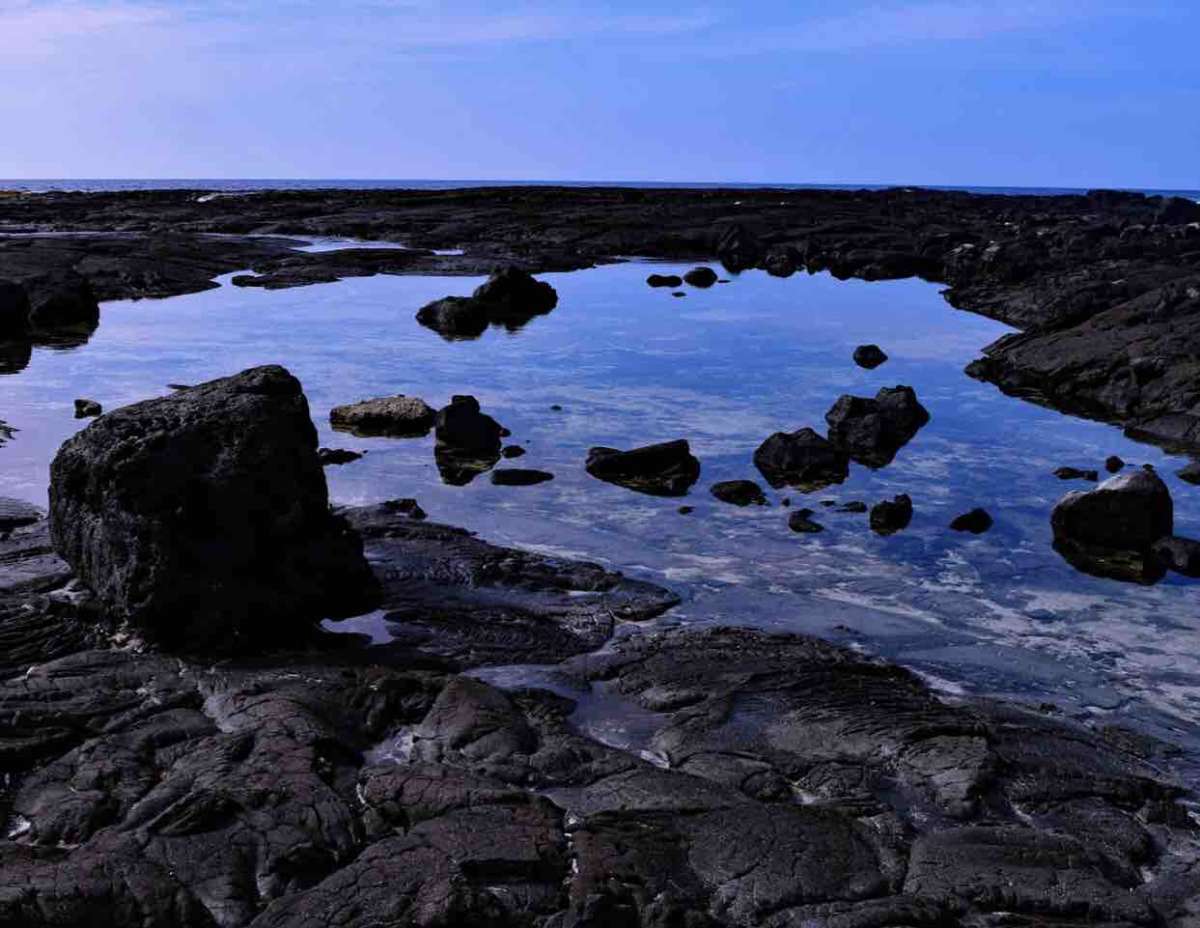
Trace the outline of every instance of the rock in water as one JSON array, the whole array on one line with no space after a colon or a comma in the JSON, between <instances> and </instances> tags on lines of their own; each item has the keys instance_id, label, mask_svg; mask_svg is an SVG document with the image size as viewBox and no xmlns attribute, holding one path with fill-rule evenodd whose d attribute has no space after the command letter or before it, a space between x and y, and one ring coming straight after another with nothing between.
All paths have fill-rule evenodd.
<instances>
[{"instance_id":1,"label":"rock in water","mask_svg":"<svg viewBox=\"0 0 1200 928\"><path fill-rule=\"evenodd\" d=\"M870 467L876 468L885 466L891 462L897 453L930 419L929 413L918 401L914 390L907 385L881 389L873 399L848 395L842 395L826 414L826 420L829 426L829 440L855 460Z\"/></svg>"},{"instance_id":2,"label":"rock in water","mask_svg":"<svg viewBox=\"0 0 1200 928\"><path fill-rule=\"evenodd\" d=\"M589 450L586 466L587 472L598 479L650 495L665 496L684 496L700 476L701 463L690 452L690 446L686 440L675 440L627 451L595 446Z\"/></svg>"},{"instance_id":3,"label":"rock in water","mask_svg":"<svg viewBox=\"0 0 1200 928\"><path fill-rule=\"evenodd\" d=\"M487 329L489 322L486 308L473 298L449 296L426 305L417 312L416 319L420 324L435 331L448 340L477 338Z\"/></svg>"},{"instance_id":4,"label":"rock in water","mask_svg":"<svg viewBox=\"0 0 1200 928\"><path fill-rule=\"evenodd\" d=\"M318 461L323 466L338 466L350 463L363 457L362 453L353 451L348 449L340 449L320 448L318 452Z\"/></svg>"},{"instance_id":5,"label":"rock in water","mask_svg":"<svg viewBox=\"0 0 1200 928\"><path fill-rule=\"evenodd\" d=\"M760 486L752 480L733 480L716 483L710 489L711 494L720 501L743 507L753 504L760 505L765 505L767 500Z\"/></svg>"},{"instance_id":6,"label":"rock in water","mask_svg":"<svg viewBox=\"0 0 1200 928\"><path fill-rule=\"evenodd\" d=\"M487 305L490 322L504 323L510 320L523 324L532 316L548 313L557 306L557 293L550 284L537 280L527 272L515 266L508 266L496 272L474 291L473 298Z\"/></svg>"},{"instance_id":7,"label":"rock in water","mask_svg":"<svg viewBox=\"0 0 1200 928\"><path fill-rule=\"evenodd\" d=\"M1200 577L1200 542L1193 539L1172 536L1160 539L1153 545L1152 554L1161 565L1183 575L1191 577Z\"/></svg>"},{"instance_id":8,"label":"rock in water","mask_svg":"<svg viewBox=\"0 0 1200 928\"><path fill-rule=\"evenodd\" d=\"M710 268L702 266L694 268L683 275L683 280L694 287L703 288L707 288L712 286L717 282L718 278L717 274Z\"/></svg>"},{"instance_id":9,"label":"rock in water","mask_svg":"<svg viewBox=\"0 0 1200 928\"><path fill-rule=\"evenodd\" d=\"M981 534L989 530L993 524L993 519L987 511L981 508L976 508L968 512L958 516L950 524L950 528L955 531L966 532L974 534Z\"/></svg>"},{"instance_id":10,"label":"rock in water","mask_svg":"<svg viewBox=\"0 0 1200 928\"><path fill-rule=\"evenodd\" d=\"M1086 470L1068 466L1064 466L1056 469L1052 474L1061 480L1085 480L1091 482L1096 482L1099 478L1099 473L1095 470Z\"/></svg>"},{"instance_id":11,"label":"rock in water","mask_svg":"<svg viewBox=\"0 0 1200 928\"><path fill-rule=\"evenodd\" d=\"M849 463L846 454L810 428L805 427L789 434L778 432L769 437L755 452L754 463L773 488L788 486L811 490L843 482L848 476Z\"/></svg>"},{"instance_id":12,"label":"rock in water","mask_svg":"<svg viewBox=\"0 0 1200 928\"><path fill-rule=\"evenodd\" d=\"M110 412L64 443L52 464L50 492L51 535L55 547L113 617L129 621L166 646L228 650L265 643L290 644L309 626L326 617L348 615L369 608L377 588L356 535L329 512L327 487L317 456L317 436L300 383L281 366L266 366Z\"/></svg>"},{"instance_id":13,"label":"rock in water","mask_svg":"<svg viewBox=\"0 0 1200 928\"><path fill-rule=\"evenodd\" d=\"M1192 484L1200 485L1200 461L1192 461L1177 472L1177 475L1180 479Z\"/></svg>"},{"instance_id":14,"label":"rock in water","mask_svg":"<svg viewBox=\"0 0 1200 928\"><path fill-rule=\"evenodd\" d=\"M550 481L554 479L554 475L544 471L532 469L508 468L500 470L493 471L491 475L491 481L494 485L512 487L531 486Z\"/></svg>"},{"instance_id":15,"label":"rock in water","mask_svg":"<svg viewBox=\"0 0 1200 928\"><path fill-rule=\"evenodd\" d=\"M74 402L74 414L75 418L89 418L96 417L102 414L102 408L101 404L93 400L85 398L77 398Z\"/></svg>"},{"instance_id":16,"label":"rock in water","mask_svg":"<svg viewBox=\"0 0 1200 928\"><path fill-rule=\"evenodd\" d=\"M506 431L492 418L482 413L475 397L468 395L453 396L450 404L437 413L435 424L436 443L435 460L444 482L451 485L464 485L496 464L501 455L501 440Z\"/></svg>"},{"instance_id":17,"label":"rock in water","mask_svg":"<svg viewBox=\"0 0 1200 928\"><path fill-rule=\"evenodd\" d=\"M417 437L426 435L434 424L435 412L421 398L399 395L365 400L351 404L334 407L330 413L330 423L335 430L348 432L361 436L384 436Z\"/></svg>"},{"instance_id":18,"label":"rock in water","mask_svg":"<svg viewBox=\"0 0 1200 928\"><path fill-rule=\"evenodd\" d=\"M888 360L888 356L876 344L858 345L853 354L853 359L858 366L868 370L876 368Z\"/></svg>"},{"instance_id":19,"label":"rock in water","mask_svg":"<svg viewBox=\"0 0 1200 928\"><path fill-rule=\"evenodd\" d=\"M1110 455L1105 462L1105 468L1110 473L1117 473L1125 468L1125 461L1117 455Z\"/></svg>"},{"instance_id":20,"label":"rock in water","mask_svg":"<svg viewBox=\"0 0 1200 928\"><path fill-rule=\"evenodd\" d=\"M913 513L913 507L911 499L907 494L901 494L888 501L882 501L873 506L870 511L869 520L871 529L880 535L885 536L891 535L904 529L910 524Z\"/></svg>"},{"instance_id":21,"label":"rock in water","mask_svg":"<svg viewBox=\"0 0 1200 928\"><path fill-rule=\"evenodd\" d=\"M646 283L653 288L677 288L683 284L682 278L677 275L663 275L655 273L648 276Z\"/></svg>"},{"instance_id":22,"label":"rock in water","mask_svg":"<svg viewBox=\"0 0 1200 928\"><path fill-rule=\"evenodd\" d=\"M1063 497L1054 508L1051 520L1055 542L1129 551L1146 550L1159 539L1173 534L1173 503L1167 486L1153 471L1142 469L1110 478L1092 490L1072 492Z\"/></svg>"},{"instance_id":23,"label":"rock in water","mask_svg":"<svg viewBox=\"0 0 1200 928\"><path fill-rule=\"evenodd\" d=\"M808 534L816 534L824 531L824 527L812 519L813 510L807 508L794 511L789 515L788 522L789 529L795 533Z\"/></svg>"}]
</instances>

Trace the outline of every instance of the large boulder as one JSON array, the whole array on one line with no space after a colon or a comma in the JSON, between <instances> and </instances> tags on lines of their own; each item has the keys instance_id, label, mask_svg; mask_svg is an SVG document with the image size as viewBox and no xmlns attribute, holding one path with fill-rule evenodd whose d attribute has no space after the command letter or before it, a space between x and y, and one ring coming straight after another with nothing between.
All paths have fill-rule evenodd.
<instances>
[{"instance_id":1,"label":"large boulder","mask_svg":"<svg viewBox=\"0 0 1200 928\"><path fill-rule=\"evenodd\" d=\"M777 489L787 485L805 490L812 490L843 482L848 476L849 463L846 454L810 428L805 427L792 433L778 432L769 437L755 452L754 463L773 488Z\"/></svg>"},{"instance_id":2,"label":"large boulder","mask_svg":"<svg viewBox=\"0 0 1200 928\"><path fill-rule=\"evenodd\" d=\"M1152 470L1140 469L1110 478L1092 490L1072 492L1063 497L1054 508L1051 520L1055 541L1059 543L1132 551L1149 549L1159 539L1173 534L1173 502L1166 484Z\"/></svg>"},{"instance_id":3,"label":"large boulder","mask_svg":"<svg viewBox=\"0 0 1200 928\"><path fill-rule=\"evenodd\" d=\"M51 467L50 506L52 543L113 618L130 622L147 636L173 648L230 650L269 643L289 644L320 619L364 611L374 599L377 585L364 559L358 537L329 508L326 482L317 457L317 437L299 381L281 366L265 366L110 412L64 443Z\"/></svg>"},{"instance_id":4,"label":"large boulder","mask_svg":"<svg viewBox=\"0 0 1200 928\"><path fill-rule=\"evenodd\" d=\"M930 419L929 413L918 401L914 390L906 385L882 389L872 398L842 395L826 414L826 421L829 426L829 440L856 461L871 467L882 467L890 463L899 449L905 445Z\"/></svg>"},{"instance_id":5,"label":"large boulder","mask_svg":"<svg viewBox=\"0 0 1200 928\"><path fill-rule=\"evenodd\" d=\"M586 463L587 472L598 479L640 492L658 496L683 496L700 477L701 463L691 454L689 443L681 439L625 451L604 447L590 448Z\"/></svg>"},{"instance_id":6,"label":"large boulder","mask_svg":"<svg viewBox=\"0 0 1200 928\"><path fill-rule=\"evenodd\" d=\"M434 424L435 412L420 398L401 395L371 399L335 407L330 411L330 423L335 430L348 432L361 436L387 436L414 437L426 435Z\"/></svg>"}]
</instances>

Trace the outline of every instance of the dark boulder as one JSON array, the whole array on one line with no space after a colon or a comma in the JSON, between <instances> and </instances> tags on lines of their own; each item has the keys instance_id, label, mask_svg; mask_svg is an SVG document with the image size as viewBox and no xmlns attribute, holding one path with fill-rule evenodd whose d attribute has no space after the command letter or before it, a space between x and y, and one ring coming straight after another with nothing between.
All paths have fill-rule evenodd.
<instances>
[{"instance_id":1,"label":"dark boulder","mask_svg":"<svg viewBox=\"0 0 1200 928\"><path fill-rule=\"evenodd\" d=\"M691 286L701 288L708 288L712 286L717 282L718 278L717 274L710 268L702 266L691 269L683 275L683 280Z\"/></svg>"},{"instance_id":2,"label":"dark boulder","mask_svg":"<svg viewBox=\"0 0 1200 928\"><path fill-rule=\"evenodd\" d=\"M869 370L877 368L888 360L888 355L881 350L877 345L871 344L857 346L853 353L853 360L858 366Z\"/></svg>"},{"instance_id":3,"label":"dark boulder","mask_svg":"<svg viewBox=\"0 0 1200 928\"><path fill-rule=\"evenodd\" d=\"M989 530L993 524L993 519L987 511L981 508L975 508L968 512L958 516L950 524L950 528L955 531L966 532L973 534L981 534Z\"/></svg>"},{"instance_id":4,"label":"dark boulder","mask_svg":"<svg viewBox=\"0 0 1200 928\"><path fill-rule=\"evenodd\" d=\"M914 390L906 385L892 388L882 388L873 399L843 394L827 413L825 418L829 426L829 440L856 461L873 468L884 467L894 459L895 455L930 419L929 413L918 401Z\"/></svg>"},{"instance_id":5,"label":"dark boulder","mask_svg":"<svg viewBox=\"0 0 1200 928\"><path fill-rule=\"evenodd\" d=\"M793 511L788 517L788 527L792 532L804 534L816 534L824 531L824 527L812 519L813 510L805 508Z\"/></svg>"},{"instance_id":6,"label":"dark boulder","mask_svg":"<svg viewBox=\"0 0 1200 928\"><path fill-rule=\"evenodd\" d=\"M794 274L803 263L802 257L794 247L789 245L778 245L770 247L762 261L764 269L772 276L786 278Z\"/></svg>"},{"instance_id":7,"label":"dark boulder","mask_svg":"<svg viewBox=\"0 0 1200 928\"><path fill-rule=\"evenodd\" d=\"M1200 577L1200 541L1176 536L1162 538L1155 542L1151 550L1153 557L1163 566L1173 571L1189 577Z\"/></svg>"},{"instance_id":8,"label":"dark boulder","mask_svg":"<svg viewBox=\"0 0 1200 928\"><path fill-rule=\"evenodd\" d=\"M364 454L347 449L332 449L323 447L318 450L318 461L323 466L338 466L353 462L362 458Z\"/></svg>"},{"instance_id":9,"label":"dark boulder","mask_svg":"<svg viewBox=\"0 0 1200 928\"><path fill-rule=\"evenodd\" d=\"M63 444L51 467L50 510L53 545L112 617L130 622L150 637L171 646L232 650L252 643L293 644L319 619L369 609L377 588L355 534L329 511L326 483L317 456L317 437L300 383L281 366L265 366L110 412Z\"/></svg>"},{"instance_id":10,"label":"dark boulder","mask_svg":"<svg viewBox=\"0 0 1200 928\"><path fill-rule=\"evenodd\" d=\"M1113 455L1106 458L1105 464L1105 468L1111 475L1119 472L1126 466L1124 460L1118 456Z\"/></svg>"},{"instance_id":11,"label":"dark boulder","mask_svg":"<svg viewBox=\"0 0 1200 928\"><path fill-rule=\"evenodd\" d=\"M677 275L663 275L655 273L648 276L646 281L649 286L653 288L677 288L683 284L682 278Z\"/></svg>"},{"instance_id":12,"label":"dark boulder","mask_svg":"<svg viewBox=\"0 0 1200 928\"><path fill-rule=\"evenodd\" d=\"M1158 475L1148 469L1140 469L1109 478L1093 490L1072 492L1063 497L1054 508L1051 521L1056 543L1132 551L1146 550L1158 540L1173 533L1173 504L1169 491Z\"/></svg>"},{"instance_id":13,"label":"dark boulder","mask_svg":"<svg viewBox=\"0 0 1200 928\"><path fill-rule=\"evenodd\" d=\"M773 488L790 486L808 491L843 482L848 476L848 460L847 455L809 427L790 433L778 432L769 437L755 452L754 463Z\"/></svg>"},{"instance_id":14,"label":"dark boulder","mask_svg":"<svg viewBox=\"0 0 1200 928\"><path fill-rule=\"evenodd\" d=\"M434 423L436 413L421 398L399 395L365 400L355 403L334 407L330 413L330 423L335 430L347 432L361 436L382 436L415 437L426 435Z\"/></svg>"},{"instance_id":15,"label":"dark boulder","mask_svg":"<svg viewBox=\"0 0 1200 928\"><path fill-rule=\"evenodd\" d=\"M492 274L487 281L474 291L474 299L486 305L490 322L503 323L510 320L519 320L521 325L532 316L548 313L557 306L557 293L550 284L537 280L527 272L515 266L508 266Z\"/></svg>"},{"instance_id":16,"label":"dark boulder","mask_svg":"<svg viewBox=\"0 0 1200 928\"><path fill-rule=\"evenodd\" d=\"M470 482L475 476L488 470L500 459L501 440L506 431L493 418L481 412L478 401L472 396L453 396L451 403L437 412L435 424L436 443L435 460L444 481L452 485L463 485Z\"/></svg>"},{"instance_id":17,"label":"dark boulder","mask_svg":"<svg viewBox=\"0 0 1200 928\"><path fill-rule=\"evenodd\" d=\"M74 415L76 419L85 418L90 418L100 416L103 410L101 404L93 400L85 398L78 398L74 400Z\"/></svg>"},{"instance_id":18,"label":"dark boulder","mask_svg":"<svg viewBox=\"0 0 1200 928\"><path fill-rule=\"evenodd\" d=\"M758 505L765 505L767 500L760 486L752 480L733 480L716 483L710 489L711 494L720 501L743 507L753 504Z\"/></svg>"},{"instance_id":19,"label":"dark boulder","mask_svg":"<svg viewBox=\"0 0 1200 928\"><path fill-rule=\"evenodd\" d=\"M425 305L417 312L416 319L420 324L435 331L447 340L471 339L481 336L490 323L486 307L477 300L471 297L448 296Z\"/></svg>"},{"instance_id":20,"label":"dark boulder","mask_svg":"<svg viewBox=\"0 0 1200 928\"><path fill-rule=\"evenodd\" d=\"M1064 466L1056 469L1052 474L1061 480L1084 480L1092 482L1098 481L1099 477L1098 471L1094 470L1086 470L1068 466Z\"/></svg>"},{"instance_id":21,"label":"dark boulder","mask_svg":"<svg viewBox=\"0 0 1200 928\"><path fill-rule=\"evenodd\" d=\"M532 469L508 468L493 471L491 475L491 481L494 485L511 487L524 486L530 486L554 480L554 475L548 472Z\"/></svg>"},{"instance_id":22,"label":"dark boulder","mask_svg":"<svg viewBox=\"0 0 1200 928\"><path fill-rule=\"evenodd\" d=\"M680 439L626 451L603 447L590 448L585 467L588 473L598 479L646 494L660 496L683 496L700 477L701 464L691 453L688 441Z\"/></svg>"},{"instance_id":23,"label":"dark boulder","mask_svg":"<svg viewBox=\"0 0 1200 928\"><path fill-rule=\"evenodd\" d=\"M514 459L526 455L525 449L519 445L509 445L502 448L501 452L501 456L506 459Z\"/></svg>"},{"instance_id":24,"label":"dark boulder","mask_svg":"<svg viewBox=\"0 0 1200 928\"><path fill-rule=\"evenodd\" d=\"M910 497L906 494L901 494L892 499L879 502L871 508L869 517L871 529L880 535L885 536L894 534L904 529L910 524L913 514L913 505Z\"/></svg>"}]
</instances>

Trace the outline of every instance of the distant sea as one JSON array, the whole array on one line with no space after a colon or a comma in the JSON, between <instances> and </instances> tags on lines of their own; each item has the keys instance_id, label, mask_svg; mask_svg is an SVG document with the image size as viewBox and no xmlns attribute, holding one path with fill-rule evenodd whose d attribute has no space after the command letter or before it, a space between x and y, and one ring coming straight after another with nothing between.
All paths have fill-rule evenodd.
<instances>
[{"instance_id":1,"label":"distant sea","mask_svg":"<svg viewBox=\"0 0 1200 928\"><path fill-rule=\"evenodd\" d=\"M415 189L420 190L445 190L503 186L621 187L650 189L681 188L707 189L874 190L908 187L1004 195L1064 195L1085 193L1088 188L877 184L707 183L626 181L478 180L381 179L377 180L317 179L223 179L181 178L172 179L0 179L0 191L46 192L51 191L83 191L87 192L192 189L216 192L239 193L274 190L350 189L357 190ZM1123 189L1153 195L1180 196L1200 201L1200 189L1178 190L1116 187L1106 189Z\"/></svg>"}]
</instances>

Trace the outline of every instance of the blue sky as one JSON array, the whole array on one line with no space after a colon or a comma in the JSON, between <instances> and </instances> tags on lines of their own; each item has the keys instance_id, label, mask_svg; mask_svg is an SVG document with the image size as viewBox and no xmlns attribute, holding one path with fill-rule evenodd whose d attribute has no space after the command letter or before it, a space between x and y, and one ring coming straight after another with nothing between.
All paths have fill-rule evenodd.
<instances>
[{"instance_id":1,"label":"blue sky","mask_svg":"<svg viewBox=\"0 0 1200 928\"><path fill-rule=\"evenodd\" d=\"M280 177L546 179L1200 187L1200 3L971 0L713 3L439 2L432 0L0 0L0 177Z\"/></svg>"}]
</instances>

